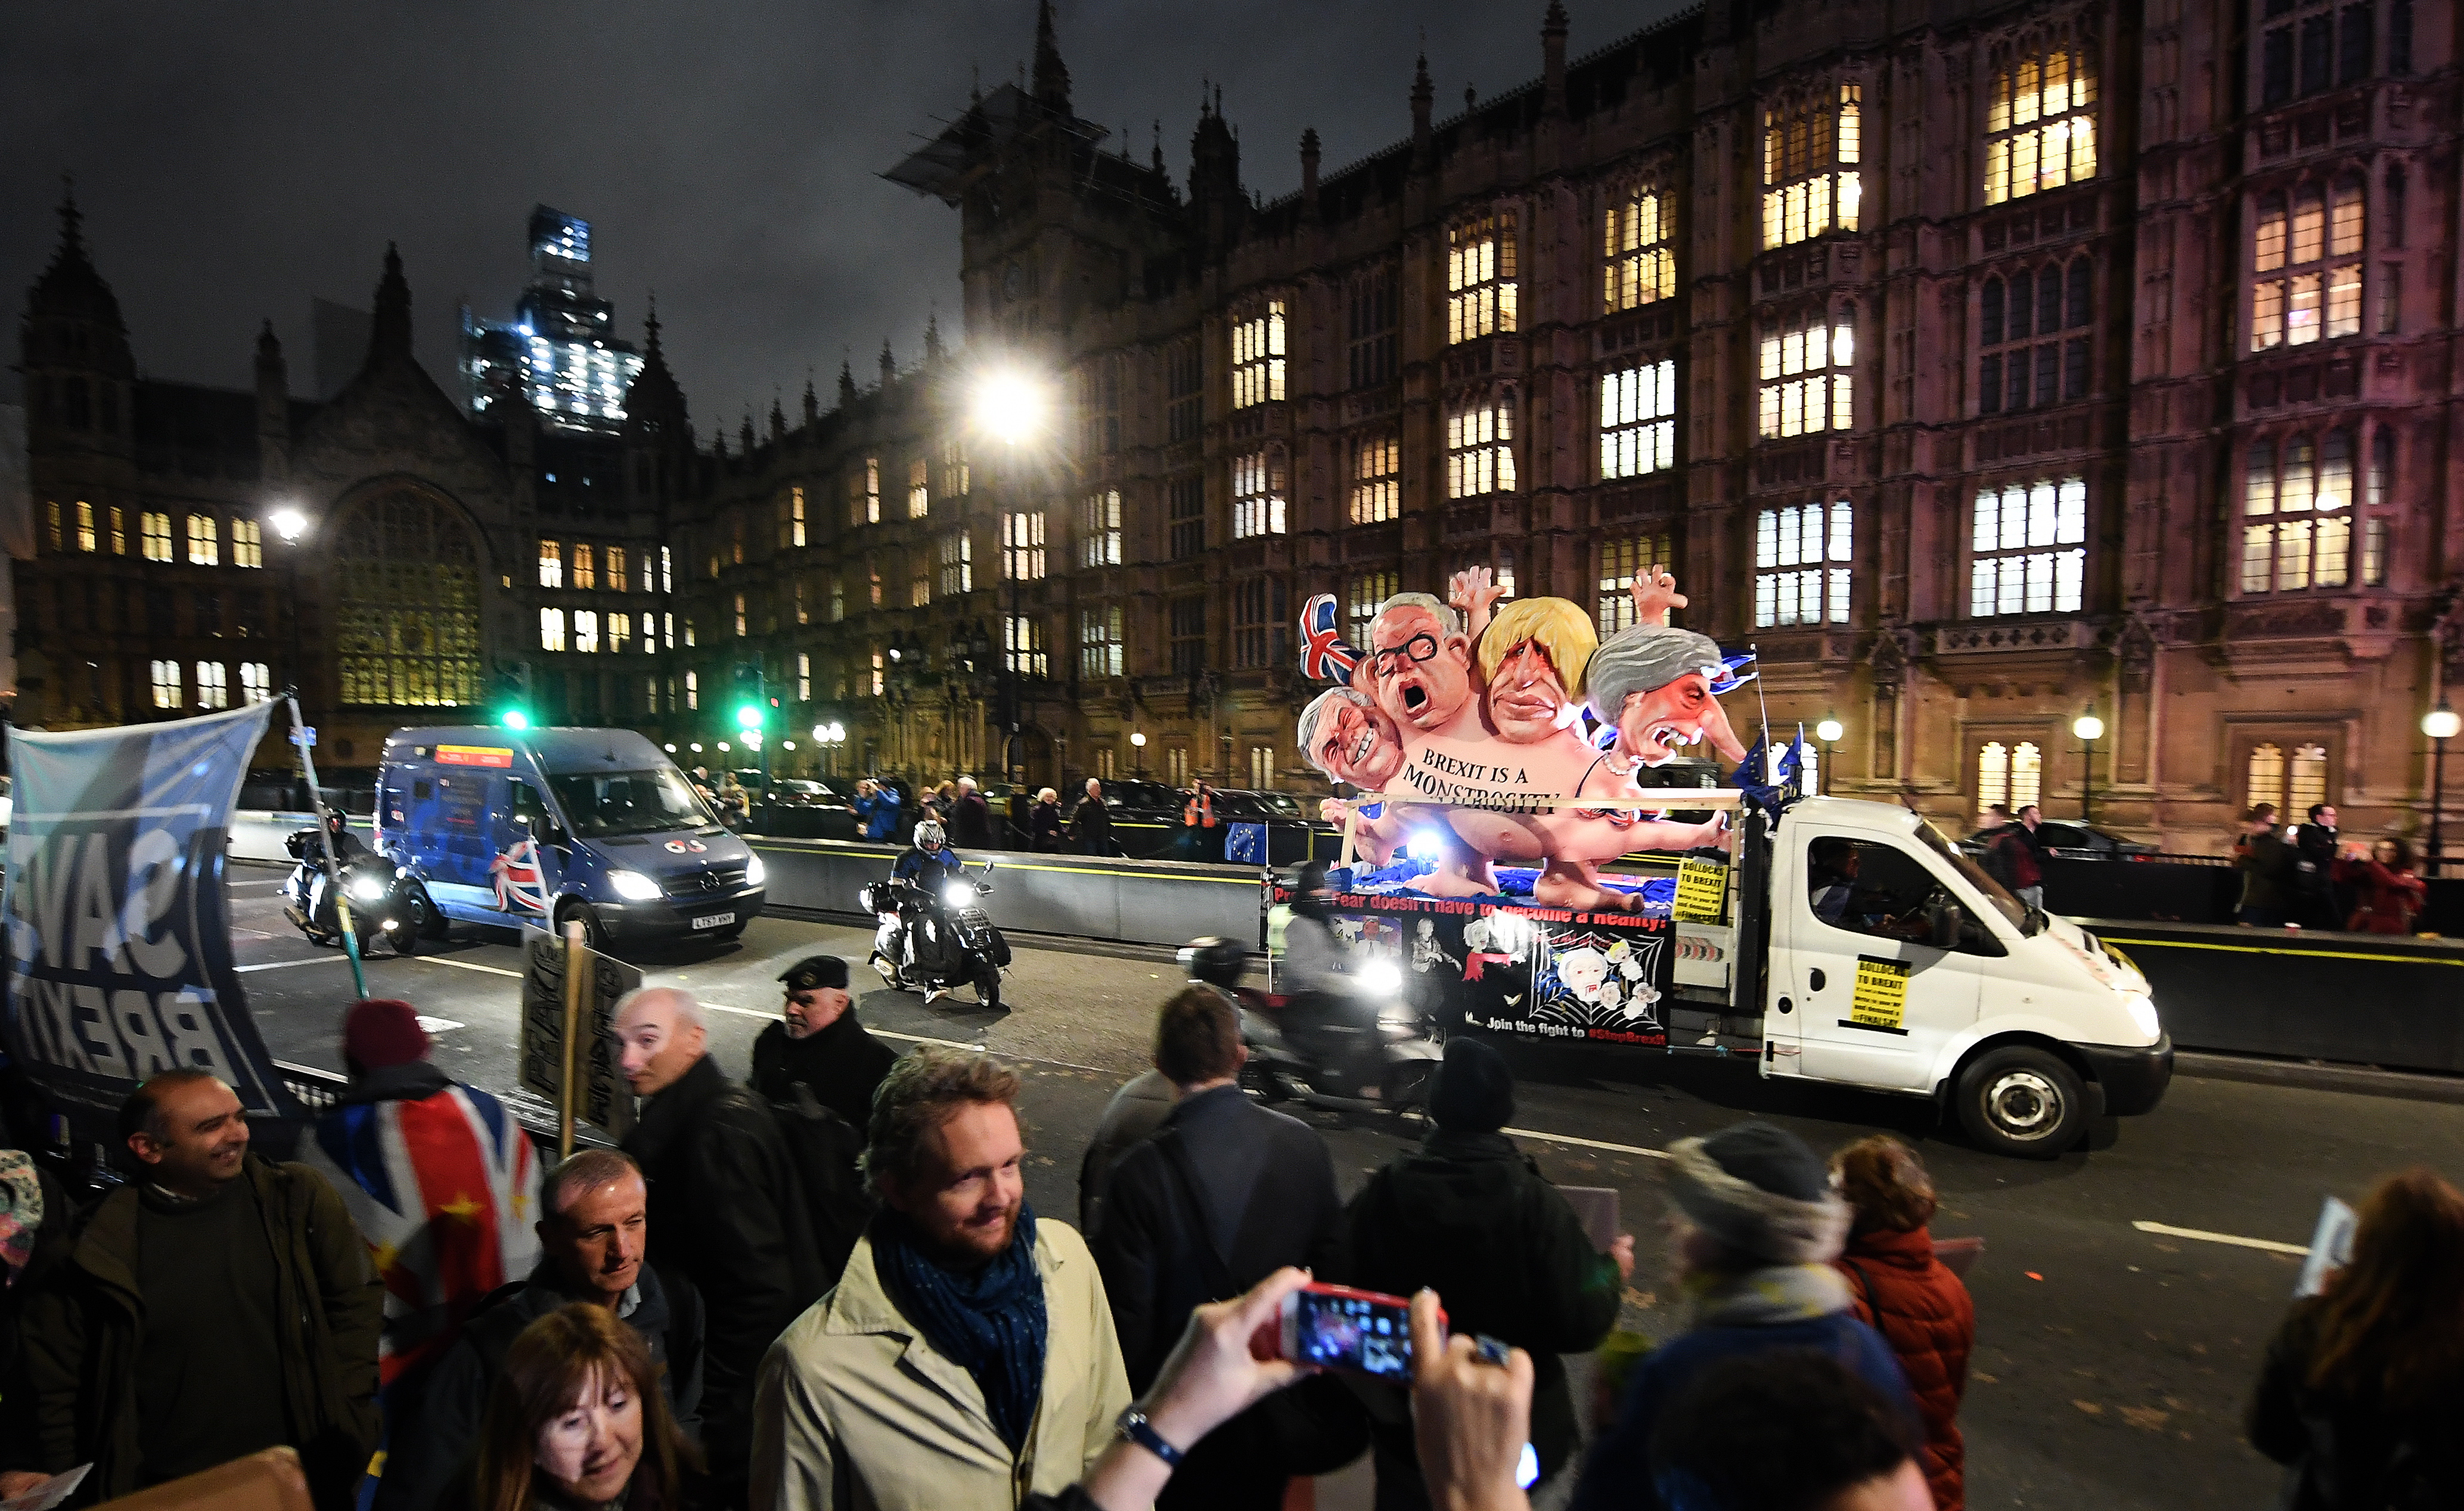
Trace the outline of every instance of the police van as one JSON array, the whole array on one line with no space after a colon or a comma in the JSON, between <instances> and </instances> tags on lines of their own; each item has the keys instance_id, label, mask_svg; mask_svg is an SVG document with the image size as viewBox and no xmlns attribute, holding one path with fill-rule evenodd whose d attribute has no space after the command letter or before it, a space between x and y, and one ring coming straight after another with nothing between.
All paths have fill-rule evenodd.
<instances>
[{"instance_id":1,"label":"police van","mask_svg":"<svg viewBox=\"0 0 2464 1511\"><path fill-rule=\"evenodd\" d=\"M615 940L733 939L759 913L765 898L763 865L741 840L722 826L681 770L639 733L615 729L556 728L517 732L489 726L402 729L387 736L378 779L375 841L379 851L418 877L439 915L462 922L560 929L578 920L594 949Z\"/></svg>"}]
</instances>

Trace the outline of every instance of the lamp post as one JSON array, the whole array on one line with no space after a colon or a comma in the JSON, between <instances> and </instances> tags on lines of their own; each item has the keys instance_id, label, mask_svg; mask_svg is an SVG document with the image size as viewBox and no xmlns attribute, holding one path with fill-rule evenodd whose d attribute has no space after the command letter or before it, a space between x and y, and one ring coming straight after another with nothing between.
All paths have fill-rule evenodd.
<instances>
[{"instance_id":1,"label":"lamp post","mask_svg":"<svg viewBox=\"0 0 2464 1511\"><path fill-rule=\"evenodd\" d=\"M825 753L824 758L826 764L826 776L837 777L837 755L839 747L843 746L847 736L844 725L836 721L813 727L812 736Z\"/></svg>"},{"instance_id":2,"label":"lamp post","mask_svg":"<svg viewBox=\"0 0 2464 1511\"><path fill-rule=\"evenodd\" d=\"M974 426L1002 442L1008 454L1000 477L1003 500L1014 503L1012 476L1023 444L1041 438L1046 429L1047 402L1044 384L1034 376L1017 367L996 366L986 369L977 381L972 401ZM1001 570L1007 584L1008 610L1000 642L1003 649L1005 700L1003 769L1014 792L1023 786L1022 662L1029 650L1020 610L1020 567L1034 546L1023 539L1012 540L1014 509L1001 516L1001 534L999 545Z\"/></svg>"},{"instance_id":3,"label":"lamp post","mask_svg":"<svg viewBox=\"0 0 2464 1511\"><path fill-rule=\"evenodd\" d=\"M286 650L288 665L284 683L296 689L304 681L300 661L301 657L297 558L297 545L308 528L308 520L300 509L285 506L275 511L266 518L284 547L283 553L288 632Z\"/></svg>"},{"instance_id":4,"label":"lamp post","mask_svg":"<svg viewBox=\"0 0 2464 1511\"><path fill-rule=\"evenodd\" d=\"M2433 741L2432 787L2428 847L2428 874L2432 877L2439 876L2443 843L2443 761L2446 742L2464 729L2464 721L2442 694L2439 704L2423 716L2420 727L2424 734Z\"/></svg>"},{"instance_id":5,"label":"lamp post","mask_svg":"<svg viewBox=\"0 0 2464 1511\"><path fill-rule=\"evenodd\" d=\"M2082 772L2081 825L2090 824L2092 817L2093 744L2106 733L2103 722L2093 711L2092 706L2073 722L2072 732L2081 742L2083 757Z\"/></svg>"},{"instance_id":6,"label":"lamp post","mask_svg":"<svg viewBox=\"0 0 2464 1511\"><path fill-rule=\"evenodd\" d=\"M1147 737L1142 731L1133 731L1130 739L1134 752L1133 758L1136 773L1142 779L1144 776L1143 752L1147 742Z\"/></svg>"},{"instance_id":7,"label":"lamp post","mask_svg":"<svg viewBox=\"0 0 2464 1511\"><path fill-rule=\"evenodd\" d=\"M1833 767L1836 744L1844 734L1844 727L1835 716L1827 714L1816 726L1815 732L1823 748L1823 760L1818 786L1826 793L1835 785Z\"/></svg>"}]
</instances>

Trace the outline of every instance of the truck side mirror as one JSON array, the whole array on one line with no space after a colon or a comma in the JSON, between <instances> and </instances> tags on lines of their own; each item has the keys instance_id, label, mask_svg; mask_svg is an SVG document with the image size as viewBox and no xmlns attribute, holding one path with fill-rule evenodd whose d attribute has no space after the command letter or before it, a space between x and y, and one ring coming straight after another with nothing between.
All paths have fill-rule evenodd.
<instances>
[{"instance_id":1,"label":"truck side mirror","mask_svg":"<svg viewBox=\"0 0 2464 1511\"><path fill-rule=\"evenodd\" d=\"M527 829L536 843L550 845L559 845L567 842L568 836L561 826L551 817L543 814L536 814L529 817L526 822Z\"/></svg>"},{"instance_id":2,"label":"truck side mirror","mask_svg":"<svg viewBox=\"0 0 2464 1511\"><path fill-rule=\"evenodd\" d=\"M1945 952L1956 949L1962 941L1965 924L1964 913L1957 904L1946 900L1936 904L1929 916L1930 945Z\"/></svg>"}]
</instances>

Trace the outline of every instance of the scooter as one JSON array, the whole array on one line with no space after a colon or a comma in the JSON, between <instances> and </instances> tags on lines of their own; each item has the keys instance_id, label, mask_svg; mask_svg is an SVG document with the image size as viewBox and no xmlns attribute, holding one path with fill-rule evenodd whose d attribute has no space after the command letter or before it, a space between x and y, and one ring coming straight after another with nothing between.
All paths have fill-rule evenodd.
<instances>
[{"instance_id":1,"label":"scooter","mask_svg":"<svg viewBox=\"0 0 2464 1511\"><path fill-rule=\"evenodd\" d=\"M371 851L357 849L340 867L341 888L348 899L351 921L363 954L380 937L399 955L414 954L422 939L441 937L447 925L415 875ZM278 890L286 917L314 944L336 947L341 943L341 910L331 891L319 830L311 826L296 832L286 839L286 851L298 863Z\"/></svg>"},{"instance_id":2,"label":"scooter","mask_svg":"<svg viewBox=\"0 0 2464 1511\"><path fill-rule=\"evenodd\" d=\"M922 990L928 1003L956 987L971 984L981 1007L1000 1009L1001 971L1011 962L1011 950L1003 934L978 902L993 890L988 881L959 871L940 880L938 892L898 878L866 886L859 893L859 905L880 919L870 964L893 991ZM983 876L988 877L993 867L988 862Z\"/></svg>"},{"instance_id":3,"label":"scooter","mask_svg":"<svg viewBox=\"0 0 2464 1511\"><path fill-rule=\"evenodd\" d=\"M1354 1010L1343 1022L1302 1029L1289 1020L1289 999L1241 984L1250 952L1229 939L1209 935L1180 949L1177 959L1190 979L1210 984L1231 996L1239 1008L1243 1041L1247 1053L1240 1082L1246 1095L1266 1104L1293 1101L1309 1106L1345 1113L1423 1114L1443 1053L1445 1030L1439 1018L1409 1001L1401 971L1390 961L1371 960L1355 975ZM1333 1036L1375 1035L1375 1044L1339 1057L1330 1053Z\"/></svg>"}]
</instances>

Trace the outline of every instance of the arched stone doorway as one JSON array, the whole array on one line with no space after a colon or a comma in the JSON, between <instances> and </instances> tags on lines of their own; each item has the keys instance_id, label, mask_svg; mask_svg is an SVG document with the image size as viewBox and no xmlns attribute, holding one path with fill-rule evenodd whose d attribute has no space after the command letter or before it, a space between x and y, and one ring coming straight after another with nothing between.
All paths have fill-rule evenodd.
<instances>
[{"instance_id":1,"label":"arched stone doorway","mask_svg":"<svg viewBox=\"0 0 2464 1511\"><path fill-rule=\"evenodd\" d=\"M406 483L385 485L343 506L327 534L332 556L340 701L346 706L392 708L475 706L484 698L480 552L472 530L454 507L426 489Z\"/></svg>"}]
</instances>

